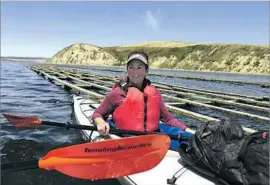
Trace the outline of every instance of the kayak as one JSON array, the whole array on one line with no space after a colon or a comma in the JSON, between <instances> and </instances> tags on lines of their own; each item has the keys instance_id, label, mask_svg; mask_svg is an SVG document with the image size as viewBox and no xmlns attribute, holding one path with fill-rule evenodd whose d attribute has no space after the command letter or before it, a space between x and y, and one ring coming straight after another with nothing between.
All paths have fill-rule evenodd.
<instances>
[{"instance_id":1,"label":"kayak","mask_svg":"<svg viewBox=\"0 0 270 185\"><path fill-rule=\"evenodd\" d=\"M168 185L167 180L172 178L175 174L176 180L173 185L184 185L182 184L195 185L199 184L202 185L214 185L215 183L209 180L193 171L190 170L183 166L183 161L181 161L181 157L176 149L179 145L178 141L171 141L170 149L160 163L155 167L147 171L127 176L122 177L116 179L123 185ZM74 124L93 126L92 122L89 118L95 110L99 105L90 99L86 99L85 97L74 95L73 98L73 108L74 114L76 121ZM97 131L85 130L80 130L81 135L85 141L98 142L105 139L103 135L102 137ZM160 132L166 134L171 134L176 135L180 133L188 135L190 133L186 133L180 129L168 126L160 122ZM110 134L106 137L118 139L121 136ZM115 127L115 126L110 116L107 121L111 125L109 126Z\"/></svg>"}]
</instances>

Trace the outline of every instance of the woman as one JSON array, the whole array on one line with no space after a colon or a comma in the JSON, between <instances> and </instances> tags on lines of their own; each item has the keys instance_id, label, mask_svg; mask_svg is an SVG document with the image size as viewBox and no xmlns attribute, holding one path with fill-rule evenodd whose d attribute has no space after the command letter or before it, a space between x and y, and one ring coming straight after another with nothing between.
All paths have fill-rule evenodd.
<instances>
[{"instance_id":1,"label":"woman","mask_svg":"<svg viewBox=\"0 0 270 185\"><path fill-rule=\"evenodd\" d=\"M128 55L127 68L127 72L128 76L114 85L112 90L106 97L93 114L91 118L96 126L100 134L106 135L109 133L110 127L106 120L111 113L117 127L123 130L129 130L153 132L159 130L159 120L168 125L178 127L193 134L195 132L173 117L166 107L162 100L161 94L151 83L146 77L149 68L148 63L148 57L146 53L142 52L133 52Z\"/></svg>"}]
</instances>

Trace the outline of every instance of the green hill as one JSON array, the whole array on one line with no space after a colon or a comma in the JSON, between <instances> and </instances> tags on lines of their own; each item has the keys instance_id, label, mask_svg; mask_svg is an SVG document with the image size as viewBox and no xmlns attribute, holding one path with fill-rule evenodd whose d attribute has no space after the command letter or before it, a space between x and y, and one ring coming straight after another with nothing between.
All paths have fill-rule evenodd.
<instances>
[{"instance_id":1,"label":"green hill","mask_svg":"<svg viewBox=\"0 0 270 185\"><path fill-rule=\"evenodd\" d=\"M157 68L180 69L187 70L210 71L235 72L248 73L265 74L269 74L269 46L246 45L234 44L202 44L179 42L170 42L157 41L153 42L149 42L139 43L135 45L108 47L101 47L85 44L75 44L60 51L46 62L51 63L77 64L92 65L114 65L116 66L125 65L128 53L132 51L145 51L149 56L149 60L151 68Z\"/></svg>"}]
</instances>

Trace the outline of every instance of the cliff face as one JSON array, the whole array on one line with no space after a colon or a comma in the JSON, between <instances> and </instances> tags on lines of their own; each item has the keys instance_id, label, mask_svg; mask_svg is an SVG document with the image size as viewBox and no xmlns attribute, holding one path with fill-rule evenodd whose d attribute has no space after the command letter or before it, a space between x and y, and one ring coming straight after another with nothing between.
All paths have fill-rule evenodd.
<instances>
[{"instance_id":1,"label":"cliff face","mask_svg":"<svg viewBox=\"0 0 270 185\"><path fill-rule=\"evenodd\" d=\"M72 45L60 51L49 60L46 62L51 63L73 64L94 65L117 65L115 66L125 65L128 53L132 51L144 51L149 54L150 67L155 68L182 69L187 70L212 71L234 72L249 73L256 73L269 74L269 61L270 57L269 52L269 46L238 45L236 44L201 44L177 42L164 42L160 41L158 42L154 42L140 43L136 45L112 47L103 47L105 48L84 44L78 44Z\"/></svg>"},{"instance_id":2,"label":"cliff face","mask_svg":"<svg viewBox=\"0 0 270 185\"><path fill-rule=\"evenodd\" d=\"M107 52L103 49L99 47L91 45L85 44L75 44L70 46L63 49L57 53L50 59L46 61L47 63L68 64L73 64L92 65L114 65L114 64L117 59L109 53Z\"/></svg>"}]
</instances>

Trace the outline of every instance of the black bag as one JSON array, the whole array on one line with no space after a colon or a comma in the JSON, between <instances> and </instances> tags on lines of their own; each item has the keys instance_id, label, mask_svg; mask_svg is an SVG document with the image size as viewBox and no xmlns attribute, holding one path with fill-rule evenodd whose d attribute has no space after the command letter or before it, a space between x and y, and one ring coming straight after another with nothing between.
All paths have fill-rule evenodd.
<instances>
[{"instance_id":1,"label":"black bag","mask_svg":"<svg viewBox=\"0 0 270 185\"><path fill-rule=\"evenodd\" d=\"M197 171L204 175L210 179L215 179L219 184L230 185L269 185L269 131L259 131L250 135L246 134L240 125L236 123L231 123L225 119L220 122L209 122L200 128L191 139L188 145L184 143L180 144L179 153L183 161L186 162L188 167Z\"/></svg>"}]
</instances>

